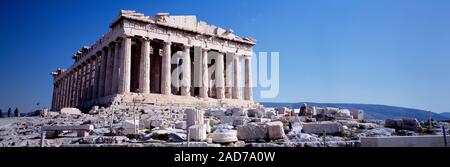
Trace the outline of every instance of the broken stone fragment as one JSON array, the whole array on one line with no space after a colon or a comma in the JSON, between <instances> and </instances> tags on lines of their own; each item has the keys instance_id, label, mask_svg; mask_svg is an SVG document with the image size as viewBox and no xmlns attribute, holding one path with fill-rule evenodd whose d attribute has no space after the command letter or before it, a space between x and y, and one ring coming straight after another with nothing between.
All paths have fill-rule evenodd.
<instances>
[{"instance_id":1,"label":"broken stone fragment","mask_svg":"<svg viewBox=\"0 0 450 167\"><path fill-rule=\"evenodd\" d=\"M150 135L153 139L162 140L170 142L181 142L186 140L187 138L184 130L180 130L168 128L166 129L156 129L151 132Z\"/></svg>"},{"instance_id":2,"label":"broken stone fragment","mask_svg":"<svg viewBox=\"0 0 450 167\"><path fill-rule=\"evenodd\" d=\"M89 112L89 114L98 114L99 112L99 106L93 106Z\"/></svg>"},{"instance_id":3,"label":"broken stone fragment","mask_svg":"<svg viewBox=\"0 0 450 167\"><path fill-rule=\"evenodd\" d=\"M175 122L175 128L178 129L186 129L186 121L179 121Z\"/></svg>"},{"instance_id":4,"label":"broken stone fragment","mask_svg":"<svg viewBox=\"0 0 450 167\"><path fill-rule=\"evenodd\" d=\"M267 111L264 113L265 117L270 118L275 117L273 116L277 116L276 115L275 111L270 110L268 111Z\"/></svg>"},{"instance_id":5,"label":"broken stone fragment","mask_svg":"<svg viewBox=\"0 0 450 167\"><path fill-rule=\"evenodd\" d=\"M283 125L283 123L279 121L274 121L276 122L269 122L267 123L268 137L271 139L283 139L285 136Z\"/></svg>"},{"instance_id":6,"label":"broken stone fragment","mask_svg":"<svg viewBox=\"0 0 450 167\"><path fill-rule=\"evenodd\" d=\"M263 111L259 109L248 109L247 112L247 116L250 117L255 117L259 118L263 117Z\"/></svg>"},{"instance_id":7,"label":"broken stone fragment","mask_svg":"<svg viewBox=\"0 0 450 167\"><path fill-rule=\"evenodd\" d=\"M189 135L191 140L197 141L201 141L206 139L207 138L206 131L206 125L204 124L200 124L196 125L193 125L189 127Z\"/></svg>"},{"instance_id":8,"label":"broken stone fragment","mask_svg":"<svg viewBox=\"0 0 450 167\"><path fill-rule=\"evenodd\" d=\"M138 134L140 132L139 121L140 120L126 120L122 122L122 126L121 128L123 129L123 133L126 134Z\"/></svg>"},{"instance_id":9,"label":"broken stone fragment","mask_svg":"<svg viewBox=\"0 0 450 167\"><path fill-rule=\"evenodd\" d=\"M241 108L230 108L232 109L228 109L225 111L225 115L228 116L246 116L246 111Z\"/></svg>"},{"instance_id":10,"label":"broken stone fragment","mask_svg":"<svg viewBox=\"0 0 450 167\"><path fill-rule=\"evenodd\" d=\"M268 131L266 127L266 125L262 124L259 125L255 123L249 123L246 125L241 125L237 127L237 138L240 140L251 141L255 141L259 140L264 139L267 137L267 133Z\"/></svg>"},{"instance_id":11,"label":"broken stone fragment","mask_svg":"<svg viewBox=\"0 0 450 167\"><path fill-rule=\"evenodd\" d=\"M205 111L205 116L212 116L214 117L225 116L225 110L223 109L209 109Z\"/></svg>"},{"instance_id":12,"label":"broken stone fragment","mask_svg":"<svg viewBox=\"0 0 450 167\"><path fill-rule=\"evenodd\" d=\"M391 119L386 119L385 122L385 127L389 128L393 128L397 130L408 130L418 132L422 130L422 128L418 120L416 119L409 119L405 118L403 119L399 119L395 120Z\"/></svg>"},{"instance_id":13,"label":"broken stone fragment","mask_svg":"<svg viewBox=\"0 0 450 167\"><path fill-rule=\"evenodd\" d=\"M257 118L253 120L255 121L253 122L259 122L264 123L265 122L269 122L272 120L268 118Z\"/></svg>"},{"instance_id":14,"label":"broken stone fragment","mask_svg":"<svg viewBox=\"0 0 450 167\"><path fill-rule=\"evenodd\" d=\"M306 133L321 134L325 133L330 134L341 133L343 130L342 126L339 123L335 122L316 122L312 123L303 123L303 131Z\"/></svg>"},{"instance_id":15,"label":"broken stone fragment","mask_svg":"<svg viewBox=\"0 0 450 167\"><path fill-rule=\"evenodd\" d=\"M285 107L281 107L274 109L276 110L278 115L290 115L291 114L291 110L289 108Z\"/></svg>"},{"instance_id":16,"label":"broken stone fragment","mask_svg":"<svg viewBox=\"0 0 450 167\"><path fill-rule=\"evenodd\" d=\"M337 113L336 114L337 116L342 117L351 117L351 114L349 110L347 109L339 109Z\"/></svg>"},{"instance_id":17,"label":"broken stone fragment","mask_svg":"<svg viewBox=\"0 0 450 167\"><path fill-rule=\"evenodd\" d=\"M204 123L206 130L207 133L210 133L211 131L210 119L206 119L205 118Z\"/></svg>"},{"instance_id":18,"label":"broken stone fragment","mask_svg":"<svg viewBox=\"0 0 450 167\"><path fill-rule=\"evenodd\" d=\"M218 143L225 143L236 142L238 140L237 135L237 131L235 130L221 129L219 129L212 133L212 138L213 142Z\"/></svg>"},{"instance_id":19,"label":"broken stone fragment","mask_svg":"<svg viewBox=\"0 0 450 167\"><path fill-rule=\"evenodd\" d=\"M395 129L389 128L375 128L373 129L367 129L365 130L361 133L356 136L361 137L379 137L388 136L392 136L392 135L395 131Z\"/></svg>"},{"instance_id":20,"label":"broken stone fragment","mask_svg":"<svg viewBox=\"0 0 450 167\"><path fill-rule=\"evenodd\" d=\"M79 109L75 108L62 108L60 112L61 114L72 115L81 115L81 111Z\"/></svg>"},{"instance_id":21,"label":"broken stone fragment","mask_svg":"<svg viewBox=\"0 0 450 167\"><path fill-rule=\"evenodd\" d=\"M222 116L220 117L219 118L221 123L224 124L230 124L234 126L243 125L250 121L250 120L248 117L244 116Z\"/></svg>"},{"instance_id":22,"label":"broken stone fragment","mask_svg":"<svg viewBox=\"0 0 450 167\"><path fill-rule=\"evenodd\" d=\"M187 109L184 111L186 115L186 124L187 128L194 125L203 124L204 122L204 111L202 110Z\"/></svg>"},{"instance_id":23,"label":"broken stone fragment","mask_svg":"<svg viewBox=\"0 0 450 167\"><path fill-rule=\"evenodd\" d=\"M360 120L360 121L364 120L364 111L362 110L355 110L357 111L352 111L351 114L354 120L355 119Z\"/></svg>"},{"instance_id":24,"label":"broken stone fragment","mask_svg":"<svg viewBox=\"0 0 450 167\"><path fill-rule=\"evenodd\" d=\"M168 123L166 119L146 119L143 121L144 123L145 128L152 129L152 128L161 127L165 127L169 124Z\"/></svg>"}]
</instances>

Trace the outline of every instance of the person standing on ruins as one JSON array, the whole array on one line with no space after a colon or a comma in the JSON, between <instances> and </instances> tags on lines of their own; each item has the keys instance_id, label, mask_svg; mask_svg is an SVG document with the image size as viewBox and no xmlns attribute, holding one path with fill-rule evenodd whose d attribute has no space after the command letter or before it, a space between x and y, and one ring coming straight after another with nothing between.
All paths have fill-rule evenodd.
<instances>
[{"instance_id":1,"label":"person standing on ruins","mask_svg":"<svg viewBox=\"0 0 450 167\"><path fill-rule=\"evenodd\" d=\"M20 113L17 107L14 111L15 117L20 117Z\"/></svg>"},{"instance_id":2,"label":"person standing on ruins","mask_svg":"<svg viewBox=\"0 0 450 167\"><path fill-rule=\"evenodd\" d=\"M10 117L11 113L11 108L9 108L8 111L7 116Z\"/></svg>"}]
</instances>

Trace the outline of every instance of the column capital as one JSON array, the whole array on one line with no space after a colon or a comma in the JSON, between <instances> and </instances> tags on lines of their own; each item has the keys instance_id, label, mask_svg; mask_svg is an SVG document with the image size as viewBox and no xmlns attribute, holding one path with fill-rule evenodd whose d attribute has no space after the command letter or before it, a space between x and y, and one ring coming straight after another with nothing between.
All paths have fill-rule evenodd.
<instances>
[{"instance_id":1,"label":"column capital","mask_svg":"<svg viewBox=\"0 0 450 167\"><path fill-rule=\"evenodd\" d=\"M209 51L210 49L206 47L201 47L201 51Z\"/></svg>"},{"instance_id":2,"label":"column capital","mask_svg":"<svg viewBox=\"0 0 450 167\"><path fill-rule=\"evenodd\" d=\"M195 45L189 44L185 44L184 42L182 47L184 48L184 49L193 47Z\"/></svg>"},{"instance_id":3,"label":"column capital","mask_svg":"<svg viewBox=\"0 0 450 167\"><path fill-rule=\"evenodd\" d=\"M133 38L134 36L133 35L123 34L118 37L120 38Z\"/></svg>"},{"instance_id":4,"label":"column capital","mask_svg":"<svg viewBox=\"0 0 450 167\"><path fill-rule=\"evenodd\" d=\"M116 42L117 41L112 41L107 45L110 47L111 47L115 46Z\"/></svg>"},{"instance_id":5,"label":"column capital","mask_svg":"<svg viewBox=\"0 0 450 167\"><path fill-rule=\"evenodd\" d=\"M142 37L139 39L143 42L149 42L153 40L153 38L147 37Z\"/></svg>"},{"instance_id":6,"label":"column capital","mask_svg":"<svg viewBox=\"0 0 450 167\"><path fill-rule=\"evenodd\" d=\"M172 43L172 41L170 40L163 40L163 43L167 45L171 45Z\"/></svg>"}]
</instances>

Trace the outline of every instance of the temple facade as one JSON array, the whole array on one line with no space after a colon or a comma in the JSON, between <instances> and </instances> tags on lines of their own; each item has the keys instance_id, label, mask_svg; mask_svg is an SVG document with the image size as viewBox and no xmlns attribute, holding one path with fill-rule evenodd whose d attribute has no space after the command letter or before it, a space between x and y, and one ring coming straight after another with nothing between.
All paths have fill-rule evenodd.
<instances>
[{"instance_id":1,"label":"temple facade","mask_svg":"<svg viewBox=\"0 0 450 167\"><path fill-rule=\"evenodd\" d=\"M256 43L255 39L236 36L232 30L227 30L197 20L195 16L171 16L167 13L158 13L154 16L149 16L133 11L122 10L119 15L110 25L110 31L92 45L83 47L73 55L74 63L68 69L58 68L53 74L53 87L52 110L59 110L66 107L89 108L95 105L100 106L108 106L114 104L128 104L143 103L153 105L213 106L221 107L232 106L244 106L249 107L255 104L253 100L251 59L253 55L253 47Z\"/></svg>"}]
</instances>

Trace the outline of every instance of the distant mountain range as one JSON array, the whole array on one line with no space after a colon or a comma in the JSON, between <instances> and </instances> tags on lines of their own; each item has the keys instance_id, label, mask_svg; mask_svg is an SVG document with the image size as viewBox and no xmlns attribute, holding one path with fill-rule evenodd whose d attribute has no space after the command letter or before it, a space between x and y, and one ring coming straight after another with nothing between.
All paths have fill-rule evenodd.
<instances>
[{"instance_id":1,"label":"distant mountain range","mask_svg":"<svg viewBox=\"0 0 450 167\"><path fill-rule=\"evenodd\" d=\"M424 110L392 106L371 104L361 104L339 103L315 103L311 102L289 103L264 102L260 103L266 107L281 107L298 108L304 103L305 103L309 106L326 107L345 108L351 110L355 110L359 109L364 110L365 118L370 119L384 120L385 119L415 118L419 120L429 120L430 112ZM435 120L450 120L450 112L438 114L439 113L431 113L431 118Z\"/></svg>"},{"instance_id":2,"label":"distant mountain range","mask_svg":"<svg viewBox=\"0 0 450 167\"><path fill-rule=\"evenodd\" d=\"M441 113L439 114L450 119L450 112L443 112L445 113Z\"/></svg>"}]
</instances>

